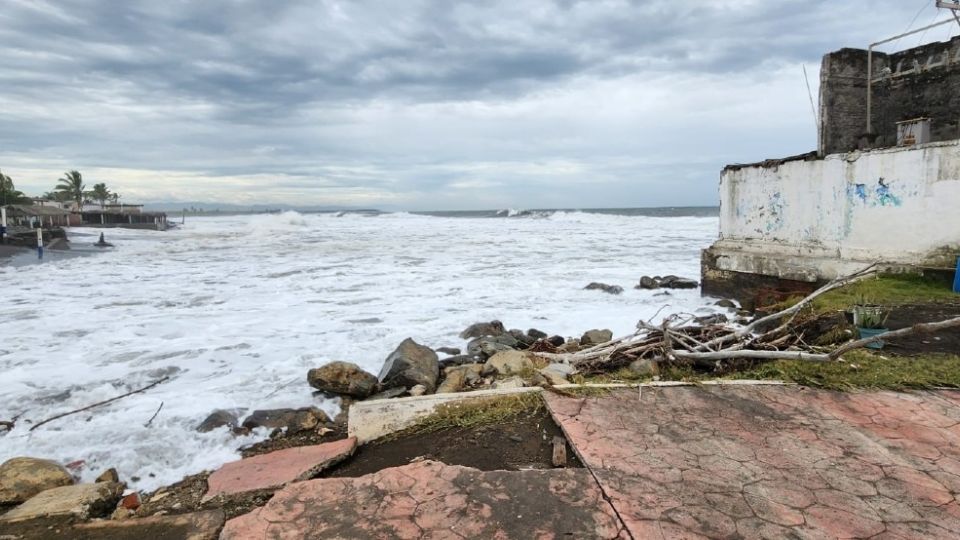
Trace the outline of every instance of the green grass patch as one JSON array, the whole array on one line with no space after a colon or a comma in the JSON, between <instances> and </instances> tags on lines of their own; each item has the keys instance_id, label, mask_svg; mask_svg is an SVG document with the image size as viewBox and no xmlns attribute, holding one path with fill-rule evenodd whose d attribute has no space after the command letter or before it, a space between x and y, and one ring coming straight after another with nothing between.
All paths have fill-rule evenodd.
<instances>
[{"instance_id":1,"label":"green grass patch","mask_svg":"<svg viewBox=\"0 0 960 540\"><path fill-rule=\"evenodd\" d=\"M727 379L746 379L779 380L820 388L838 390L871 389L903 390L942 387L960 388L960 356L950 355L929 355L917 357L887 357L864 351L854 351L844 355L844 361L822 363L795 361L780 361L765 363L753 368L730 375Z\"/></svg>"},{"instance_id":2,"label":"green grass patch","mask_svg":"<svg viewBox=\"0 0 960 540\"><path fill-rule=\"evenodd\" d=\"M647 381L651 379L651 377L639 375L628 368L625 367L618 370L607 373L589 374L591 375L576 374L569 377L569 381L574 384L600 384L623 383L633 383Z\"/></svg>"},{"instance_id":3,"label":"green grass patch","mask_svg":"<svg viewBox=\"0 0 960 540\"><path fill-rule=\"evenodd\" d=\"M959 302L960 297L942 282L921 276L905 274L896 274L868 278L839 289L834 290L819 297L811 303L812 311L816 314L837 311L845 311L858 304L873 304L885 306L893 306L916 303ZM775 306L770 306L766 311L773 312L793 305L802 300L804 296L795 296Z\"/></svg>"},{"instance_id":4,"label":"green grass patch","mask_svg":"<svg viewBox=\"0 0 960 540\"><path fill-rule=\"evenodd\" d=\"M503 423L523 418L533 417L542 414L545 409L545 405L539 393L530 392L521 394L485 399L468 400L440 405L434 413L409 428L386 437L392 439L411 435L424 434L456 428L471 428L486 425Z\"/></svg>"}]
</instances>

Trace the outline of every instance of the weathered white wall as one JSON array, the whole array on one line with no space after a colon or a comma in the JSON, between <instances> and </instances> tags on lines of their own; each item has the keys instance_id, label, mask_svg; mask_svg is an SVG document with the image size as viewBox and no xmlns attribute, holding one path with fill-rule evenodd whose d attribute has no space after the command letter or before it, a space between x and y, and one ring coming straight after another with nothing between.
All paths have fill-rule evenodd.
<instances>
[{"instance_id":1,"label":"weathered white wall","mask_svg":"<svg viewBox=\"0 0 960 540\"><path fill-rule=\"evenodd\" d=\"M909 264L927 264L947 256L945 250L960 249L960 140L913 147L831 155L822 160L788 162L769 167L753 166L723 171L720 188L721 204L720 241L711 249L723 255L718 263L723 269L809 280L827 278L873 261Z\"/></svg>"}]
</instances>

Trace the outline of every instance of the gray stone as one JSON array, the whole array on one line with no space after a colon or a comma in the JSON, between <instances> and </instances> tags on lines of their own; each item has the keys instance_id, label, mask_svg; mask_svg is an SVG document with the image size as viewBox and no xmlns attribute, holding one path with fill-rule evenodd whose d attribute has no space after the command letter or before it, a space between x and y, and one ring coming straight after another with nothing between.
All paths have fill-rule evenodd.
<instances>
[{"instance_id":1,"label":"gray stone","mask_svg":"<svg viewBox=\"0 0 960 540\"><path fill-rule=\"evenodd\" d=\"M601 330L596 329L590 330L583 334L580 340L580 345L584 347L589 347L595 345L597 345L611 341L613 337L612 331L605 329Z\"/></svg>"},{"instance_id":2,"label":"gray stone","mask_svg":"<svg viewBox=\"0 0 960 540\"><path fill-rule=\"evenodd\" d=\"M622 294L623 290L622 286L603 284L605 283L592 282L584 288L587 290L599 290L609 294L617 295Z\"/></svg>"},{"instance_id":3,"label":"gray stone","mask_svg":"<svg viewBox=\"0 0 960 540\"><path fill-rule=\"evenodd\" d=\"M504 376L511 375L533 370L535 367L528 353L520 351L504 351L493 355L484 365L483 373L486 374L496 373Z\"/></svg>"},{"instance_id":4,"label":"gray stone","mask_svg":"<svg viewBox=\"0 0 960 540\"><path fill-rule=\"evenodd\" d=\"M271 429L285 429L289 433L294 433L312 430L320 424L330 421L327 415L321 410L315 407L296 409L256 410L243 421L243 428L252 429L261 427Z\"/></svg>"},{"instance_id":5,"label":"gray stone","mask_svg":"<svg viewBox=\"0 0 960 540\"><path fill-rule=\"evenodd\" d=\"M425 386L421 384L413 386L409 391L410 396L421 396L426 394L427 390Z\"/></svg>"},{"instance_id":6,"label":"gray stone","mask_svg":"<svg viewBox=\"0 0 960 540\"><path fill-rule=\"evenodd\" d=\"M491 337L503 335L506 331L502 322L495 320L489 322L479 323L475 323L459 334L460 338L464 339L477 338L487 336L491 336Z\"/></svg>"},{"instance_id":7,"label":"gray stone","mask_svg":"<svg viewBox=\"0 0 960 540\"><path fill-rule=\"evenodd\" d=\"M346 395L358 398L365 398L376 392L379 381L376 377L354 364L346 362L336 361L327 364L319 368L309 370L307 378L308 382L312 387L322 391L340 395Z\"/></svg>"},{"instance_id":8,"label":"gray stone","mask_svg":"<svg viewBox=\"0 0 960 540\"><path fill-rule=\"evenodd\" d=\"M537 329L532 328L527 330L527 335L535 339L543 339L548 337L548 334Z\"/></svg>"},{"instance_id":9,"label":"gray stone","mask_svg":"<svg viewBox=\"0 0 960 540\"><path fill-rule=\"evenodd\" d=\"M214 411L202 422L195 429L200 432L208 432L221 427L226 426L231 429L237 428L238 422L238 418L236 414L230 411L218 409Z\"/></svg>"},{"instance_id":10,"label":"gray stone","mask_svg":"<svg viewBox=\"0 0 960 540\"><path fill-rule=\"evenodd\" d=\"M394 388L390 388L369 397L364 401L372 401L385 399L389 399L399 397L407 393L407 389L404 387L396 387Z\"/></svg>"},{"instance_id":11,"label":"gray stone","mask_svg":"<svg viewBox=\"0 0 960 540\"><path fill-rule=\"evenodd\" d=\"M461 349L457 348L449 347L443 347L436 349L436 352L446 354L452 356L457 356L461 354Z\"/></svg>"},{"instance_id":12,"label":"gray stone","mask_svg":"<svg viewBox=\"0 0 960 540\"><path fill-rule=\"evenodd\" d=\"M659 282L660 287L674 289L694 289L700 286L698 281L671 275L667 275L660 279Z\"/></svg>"},{"instance_id":13,"label":"gray stone","mask_svg":"<svg viewBox=\"0 0 960 540\"><path fill-rule=\"evenodd\" d=\"M547 381L552 385L565 384L569 382L568 377L573 372L571 367L565 364L552 364L542 369L541 369L539 373L544 376Z\"/></svg>"},{"instance_id":14,"label":"gray stone","mask_svg":"<svg viewBox=\"0 0 960 540\"><path fill-rule=\"evenodd\" d=\"M439 376L439 368L438 357L434 351L408 338L401 343L387 358L379 375L379 379L383 388L389 388L401 386L408 388L421 384L431 393L435 390Z\"/></svg>"},{"instance_id":15,"label":"gray stone","mask_svg":"<svg viewBox=\"0 0 960 540\"><path fill-rule=\"evenodd\" d=\"M499 352L513 350L518 346L517 340L507 333L503 335L494 337L485 337L477 338L468 343L467 350L468 354L472 356L479 356L484 358L488 358Z\"/></svg>"},{"instance_id":16,"label":"gray stone","mask_svg":"<svg viewBox=\"0 0 960 540\"><path fill-rule=\"evenodd\" d=\"M555 335L550 337L545 340L552 345L556 347L562 346L565 342L565 338L559 335Z\"/></svg>"},{"instance_id":17,"label":"gray stone","mask_svg":"<svg viewBox=\"0 0 960 540\"><path fill-rule=\"evenodd\" d=\"M498 381L493 384L493 389L513 389L526 387L523 379L518 376L514 376L503 380Z\"/></svg>"},{"instance_id":18,"label":"gray stone","mask_svg":"<svg viewBox=\"0 0 960 540\"><path fill-rule=\"evenodd\" d=\"M630 371L640 376L644 376L644 377L657 375L659 372L657 362L647 359L639 359L632 362L629 366Z\"/></svg>"},{"instance_id":19,"label":"gray stone","mask_svg":"<svg viewBox=\"0 0 960 540\"><path fill-rule=\"evenodd\" d=\"M459 355L440 359L439 362L441 368L460 365L476 363L481 359L477 356L467 355Z\"/></svg>"},{"instance_id":20,"label":"gray stone","mask_svg":"<svg viewBox=\"0 0 960 540\"><path fill-rule=\"evenodd\" d=\"M640 278L639 284L634 288L640 289L644 289L651 290L659 288L658 282L653 278L649 276L644 276Z\"/></svg>"},{"instance_id":21,"label":"gray stone","mask_svg":"<svg viewBox=\"0 0 960 540\"><path fill-rule=\"evenodd\" d=\"M536 342L537 338L532 337L528 335L521 330L517 329L512 329L508 332L517 342L517 348L527 349Z\"/></svg>"},{"instance_id":22,"label":"gray stone","mask_svg":"<svg viewBox=\"0 0 960 540\"><path fill-rule=\"evenodd\" d=\"M479 380L483 368L483 364L467 364L462 366L449 367L444 370L445 378L438 388L436 393L453 393L461 391L467 385L472 384Z\"/></svg>"},{"instance_id":23,"label":"gray stone","mask_svg":"<svg viewBox=\"0 0 960 540\"><path fill-rule=\"evenodd\" d=\"M81 520L107 515L113 511L122 494L124 488L122 484L109 482L82 484L58 487L42 491L19 506L0 517L0 522L10 523L34 519L52 517L74 517Z\"/></svg>"},{"instance_id":24,"label":"gray stone","mask_svg":"<svg viewBox=\"0 0 960 540\"><path fill-rule=\"evenodd\" d=\"M734 301L727 299L722 299L714 303L714 305L720 307L728 309L738 309L738 305Z\"/></svg>"},{"instance_id":25,"label":"gray stone","mask_svg":"<svg viewBox=\"0 0 960 540\"><path fill-rule=\"evenodd\" d=\"M10 504L24 502L38 493L53 488L72 485L75 481L66 469L54 461L28 457L17 457L6 461L0 467L0 504Z\"/></svg>"}]
</instances>

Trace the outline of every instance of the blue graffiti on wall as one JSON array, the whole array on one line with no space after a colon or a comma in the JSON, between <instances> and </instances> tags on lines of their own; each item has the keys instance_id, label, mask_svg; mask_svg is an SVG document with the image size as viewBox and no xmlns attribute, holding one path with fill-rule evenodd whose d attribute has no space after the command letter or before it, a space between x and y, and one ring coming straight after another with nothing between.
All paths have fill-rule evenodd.
<instances>
[{"instance_id":1,"label":"blue graffiti on wall","mask_svg":"<svg viewBox=\"0 0 960 540\"><path fill-rule=\"evenodd\" d=\"M901 199L895 195L890 190L890 186L886 184L884 178L881 177L875 190L877 199L877 203L881 206L894 206L899 207L902 203Z\"/></svg>"},{"instance_id":2,"label":"blue graffiti on wall","mask_svg":"<svg viewBox=\"0 0 960 540\"><path fill-rule=\"evenodd\" d=\"M782 228L784 224L784 203L782 195L780 192L775 192L770 198L768 205L771 219L767 222L766 229L767 232L771 232Z\"/></svg>"},{"instance_id":3,"label":"blue graffiti on wall","mask_svg":"<svg viewBox=\"0 0 960 540\"><path fill-rule=\"evenodd\" d=\"M902 199L893 192L889 183L882 176L878 181L877 185L872 189L868 189L867 185L862 183L857 183L848 187L847 191L847 195L852 203L857 203L863 206L877 207L880 206L891 206L898 207L902 205Z\"/></svg>"}]
</instances>

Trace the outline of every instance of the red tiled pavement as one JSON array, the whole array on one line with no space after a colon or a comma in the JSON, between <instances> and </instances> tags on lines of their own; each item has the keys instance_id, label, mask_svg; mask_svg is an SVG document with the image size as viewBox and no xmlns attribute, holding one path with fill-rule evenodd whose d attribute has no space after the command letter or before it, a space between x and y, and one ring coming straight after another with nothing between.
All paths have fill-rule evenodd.
<instances>
[{"instance_id":1,"label":"red tiled pavement","mask_svg":"<svg viewBox=\"0 0 960 540\"><path fill-rule=\"evenodd\" d=\"M600 398L573 399L545 393L545 400L581 458L593 472L634 539L687 538L805 538L960 539L960 392L884 393L836 393L789 386L716 386L656 388L615 392Z\"/></svg>"},{"instance_id":2,"label":"red tiled pavement","mask_svg":"<svg viewBox=\"0 0 960 540\"><path fill-rule=\"evenodd\" d=\"M328 478L291 484L276 493L266 506L227 522L220 540L299 538L314 539L505 539L600 538L627 538L621 525L589 472L583 469L481 472L475 469L426 461L380 471L360 478Z\"/></svg>"},{"instance_id":3,"label":"red tiled pavement","mask_svg":"<svg viewBox=\"0 0 960 540\"><path fill-rule=\"evenodd\" d=\"M257 490L275 489L292 482L310 479L326 468L352 455L357 445L357 438L351 437L343 440L311 446L289 448L228 463L210 475L208 479L208 489L202 500L206 501L220 495L230 495Z\"/></svg>"}]
</instances>

